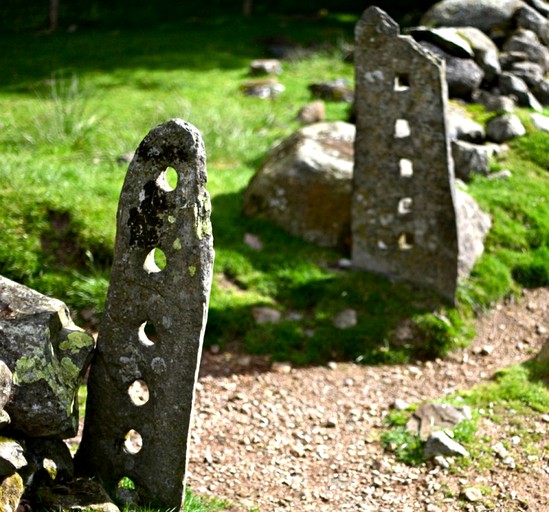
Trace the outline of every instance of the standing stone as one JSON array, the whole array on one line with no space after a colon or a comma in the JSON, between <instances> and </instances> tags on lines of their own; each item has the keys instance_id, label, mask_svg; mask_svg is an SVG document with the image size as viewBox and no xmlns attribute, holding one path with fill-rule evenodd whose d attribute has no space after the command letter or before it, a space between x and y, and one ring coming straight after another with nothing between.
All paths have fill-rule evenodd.
<instances>
[{"instance_id":1,"label":"standing stone","mask_svg":"<svg viewBox=\"0 0 549 512\"><path fill-rule=\"evenodd\" d=\"M356 29L357 48L355 53L357 129L355 144L355 159L352 214L352 259L355 267L410 281L428 287L454 302L458 273L458 241L453 182L453 169L445 114L447 95L443 64L408 36L399 36L399 27L388 15L376 7L370 7L365 12Z\"/></svg>"},{"instance_id":2,"label":"standing stone","mask_svg":"<svg viewBox=\"0 0 549 512\"><path fill-rule=\"evenodd\" d=\"M213 263L213 245L209 197L205 189L207 179L205 150L198 130L182 120L176 119L153 128L141 143L129 168L121 194L117 219L117 231L109 292L88 383L87 412L82 441L75 461L78 475L98 477L112 497L124 476L133 481L139 503L180 510L182 504L187 457L187 443L197 374L206 322Z\"/></svg>"}]
</instances>

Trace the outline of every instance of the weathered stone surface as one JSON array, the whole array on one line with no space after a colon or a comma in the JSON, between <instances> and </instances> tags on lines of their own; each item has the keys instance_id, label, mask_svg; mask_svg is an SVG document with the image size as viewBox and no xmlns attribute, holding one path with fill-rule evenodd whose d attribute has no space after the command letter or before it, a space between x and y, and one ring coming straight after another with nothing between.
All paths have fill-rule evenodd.
<instances>
[{"instance_id":1,"label":"weathered stone surface","mask_svg":"<svg viewBox=\"0 0 549 512\"><path fill-rule=\"evenodd\" d=\"M546 132L549 132L549 117L536 113L532 113L530 116L533 123L534 127L538 130Z\"/></svg>"},{"instance_id":2,"label":"weathered stone surface","mask_svg":"<svg viewBox=\"0 0 549 512\"><path fill-rule=\"evenodd\" d=\"M473 49L468 41L458 33L457 29L452 27L429 28L425 27L415 27L410 30L410 34L418 42L424 41L431 42L451 55L462 58L473 58L474 54Z\"/></svg>"},{"instance_id":3,"label":"weathered stone surface","mask_svg":"<svg viewBox=\"0 0 549 512\"><path fill-rule=\"evenodd\" d=\"M411 433L418 435L422 441L426 441L433 432L447 428L453 429L461 422L472 417L470 408L466 406L462 407L458 407L447 404L426 403L415 410L407 424L406 429Z\"/></svg>"},{"instance_id":4,"label":"weathered stone surface","mask_svg":"<svg viewBox=\"0 0 549 512\"><path fill-rule=\"evenodd\" d=\"M74 468L73 459L67 444L61 440L57 439L31 438L30 437L25 439L26 456L38 470L46 471L53 480L62 481L68 481L74 477ZM53 467L48 466L49 462Z\"/></svg>"},{"instance_id":5,"label":"weathered stone surface","mask_svg":"<svg viewBox=\"0 0 549 512\"><path fill-rule=\"evenodd\" d=\"M509 25L516 11L525 4L519 0L443 0L433 5L422 17L421 23L426 25L441 26L471 26L479 29L486 33L490 33L491 29L498 27Z\"/></svg>"},{"instance_id":6,"label":"weathered stone surface","mask_svg":"<svg viewBox=\"0 0 549 512\"><path fill-rule=\"evenodd\" d=\"M277 59L255 59L250 64L249 74L253 76L257 76L273 74L282 74L282 67L280 61Z\"/></svg>"},{"instance_id":7,"label":"weathered stone surface","mask_svg":"<svg viewBox=\"0 0 549 512\"><path fill-rule=\"evenodd\" d=\"M250 182L245 193L244 204L245 215L267 219L292 234L319 245L329 247L342 247L349 242L351 180L353 169L353 144L355 133L355 127L349 123L337 122L314 124L301 129L272 149L263 165Z\"/></svg>"},{"instance_id":8,"label":"weathered stone surface","mask_svg":"<svg viewBox=\"0 0 549 512\"><path fill-rule=\"evenodd\" d=\"M504 95L508 95L516 97L519 105L532 108L536 110L542 110L541 106L530 91L526 83L520 77L505 72L500 75L498 81L499 89Z\"/></svg>"},{"instance_id":9,"label":"weathered stone surface","mask_svg":"<svg viewBox=\"0 0 549 512\"><path fill-rule=\"evenodd\" d=\"M544 0L527 0L527 4L534 8L541 14L545 16L549 16L549 4Z\"/></svg>"},{"instance_id":10,"label":"weathered stone surface","mask_svg":"<svg viewBox=\"0 0 549 512\"><path fill-rule=\"evenodd\" d=\"M516 22L519 27L533 31L546 46L549 42L549 21L546 16L542 15L535 9L527 5L525 5L517 11L515 16Z\"/></svg>"},{"instance_id":11,"label":"weathered stone surface","mask_svg":"<svg viewBox=\"0 0 549 512\"><path fill-rule=\"evenodd\" d=\"M2 307L0 317L0 352L4 361L13 373L14 389L12 398L5 408L11 419L10 429L30 436L67 438L76 435L78 424L78 406L75 400L81 378L88 366L94 347L93 337L80 329L72 322L67 306L61 301L43 296L37 292L0 276L0 303Z\"/></svg>"},{"instance_id":12,"label":"weathered stone surface","mask_svg":"<svg viewBox=\"0 0 549 512\"><path fill-rule=\"evenodd\" d=\"M24 489L24 485L22 477L17 472L5 478L0 479L0 510L8 512L9 511L17 511L17 507L23 495Z\"/></svg>"},{"instance_id":13,"label":"weathered stone surface","mask_svg":"<svg viewBox=\"0 0 549 512\"><path fill-rule=\"evenodd\" d=\"M446 63L446 70L445 74L448 87L448 93L451 97L469 99L473 93L479 88L484 77L484 73L474 60L455 57L449 54L434 44L425 41L420 43L425 48L438 57Z\"/></svg>"},{"instance_id":14,"label":"weathered stone surface","mask_svg":"<svg viewBox=\"0 0 549 512\"><path fill-rule=\"evenodd\" d=\"M352 103L354 98L354 91L346 79L337 79L332 81L311 84L308 88L313 96L324 100L329 101Z\"/></svg>"},{"instance_id":15,"label":"weathered stone surface","mask_svg":"<svg viewBox=\"0 0 549 512\"><path fill-rule=\"evenodd\" d=\"M526 133L526 130L518 117L513 114L502 114L504 115L499 115L489 120L486 125L487 138L497 143L504 142L523 135Z\"/></svg>"},{"instance_id":16,"label":"weathered stone surface","mask_svg":"<svg viewBox=\"0 0 549 512\"><path fill-rule=\"evenodd\" d=\"M541 104L545 106L549 105L549 80L545 79L536 84L533 88L532 92L536 98Z\"/></svg>"},{"instance_id":17,"label":"weathered stone surface","mask_svg":"<svg viewBox=\"0 0 549 512\"><path fill-rule=\"evenodd\" d=\"M533 62L523 61L514 63L509 67L508 71L512 74L522 79L529 87L533 87L544 78L544 71L542 67L538 64Z\"/></svg>"},{"instance_id":18,"label":"weathered stone surface","mask_svg":"<svg viewBox=\"0 0 549 512\"><path fill-rule=\"evenodd\" d=\"M498 55L499 51L495 43L485 34L477 28L473 27L456 27L456 32L469 43L473 50L474 54L474 60L484 72L484 78L486 82L491 82L498 76L501 71L501 66Z\"/></svg>"},{"instance_id":19,"label":"weathered stone surface","mask_svg":"<svg viewBox=\"0 0 549 512\"><path fill-rule=\"evenodd\" d=\"M96 481L89 479L82 478L60 483L55 483L45 482L41 485L37 485L33 492L34 501L41 510L62 510L63 512L82 511L111 512L119 512L119 508L115 505L100 484Z\"/></svg>"},{"instance_id":20,"label":"weathered stone surface","mask_svg":"<svg viewBox=\"0 0 549 512\"><path fill-rule=\"evenodd\" d=\"M454 103L448 103L446 110L447 121L449 138L452 140L462 140L470 142L481 143L485 140L485 131L482 125L473 120L464 108Z\"/></svg>"},{"instance_id":21,"label":"weathered stone surface","mask_svg":"<svg viewBox=\"0 0 549 512\"><path fill-rule=\"evenodd\" d=\"M477 202L468 194L459 187L456 187L456 208L458 227L459 253L458 264L459 277L464 277L468 276L472 269L476 261L482 254L484 250L484 240L491 227L491 220L489 215L482 211Z\"/></svg>"},{"instance_id":22,"label":"weathered stone surface","mask_svg":"<svg viewBox=\"0 0 549 512\"><path fill-rule=\"evenodd\" d=\"M10 424L11 420L8 413L4 410L0 410L0 432Z\"/></svg>"},{"instance_id":23,"label":"weathered stone surface","mask_svg":"<svg viewBox=\"0 0 549 512\"><path fill-rule=\"evenodd\" d=\"M465 141L456 140L452 142L452 153L454 161L455 177L468 182L472 174L488 175L490 160L494 153L493 145L479 145L470 143Z\"/></svg>"},{"instance_id":24,"label":"weathered stone surface","mask_svg":"<svg viewBox=\"0 0 549 512\"><path fill-rule=\"evenodd\" d=\"M447 91L440 62L410 37L399 35L399 27L387 14L375 7L369 7L356 26L356 46L355 56L357 129L356 133L352 215L352 259L355 267L414 282L434 290L453 301L456 291L458 250L457 224L454 203L453 172L446 118Z\"/></svg>"},{"instance_id":25,"label":"weathered stone surface","mask_svg":"<svg viewBox=\"0 0 549 512\"><path fill-rule=\"evenodd\" d=\"M4 361L0 360L0 410L4 408L9 401L12 395L13 377L12 372Z\"/></svg>"},{"instance_id":26,"label":"weathered stone surface","mask_svg":"<svg viewBox=\"0 0 549 512\"><path fill-rule=\"evenodd\" d=\"M502 48L503 52L524 52L527 56L527 60L537 63L543 67L544 71L549 71L549 49L541 44L540 40L534 32L524 29L518 29L506 40Z\"/></svg>"},{"instance_id":27,"label":"weathered stone surface","mask_svg":"<svg viewBox=\"0 0 549 512\"><path fill-rule=\"evenodd\" d=\"M479 91L479 93L475 96L474 100L483 106L488 111L500 113L512 113L515 109L515 103L513 99L509 96L492 94L486 91Z\"/></svg>"},{"instance_id":28,"label":"weathered stone surface","mask_svg":"<svg viewBox=\"0 0 549 512\"><path fill-rule=\"evenodd\" d=\"M77 474L97 477L111 495L123 477L128 477L134 482L140 502L154 504L160 507L180 509L182 501L187 458L187 443L196 379L207 315L213 263L213 247L209 197L206 191L206 156L200 133L190 124L177 119L153 128L139 146L128 171L120 197L112 273L106 305L99 333L96 352L89 375L86 417L82 441L75 460ZM171 169L178 178L175 187L170 186L166 174ZM133 392L137 385L144 390L138 401ZM165 264L156 256L165 254Z\"/></svg>"},{"instance_id":29,"label":"weathered stone surface","mask_svg":"<svg viewBox=\"0 0 549 512\"><path fill-rule=\"evenodd\" d=\"M256 79L247 81L241 85L241 89L245 95L255 97L262 99L271 99L281 94L286 88L274 78L264 78L262 79Z\"/></svg>"},{"instance_id":30,"label":"weathered stone surface","mask_svg":"<svg viewBox=\"0 0 549 512\"><path fill-rule=\"evenodd\" d=\"M8 438L0 437L0 480L5 477L11 475L22 468L26 466L28 462L24 454L24 449L18 441Z\"/></svg>"},{"instance_id":31,"label":"weathered stone surface","mask_svg":"<svg viewBox=\"0 0 549 512\"><path fill-rule=\"evenodd\" d=\"M304 124L313 124L311 123L321 122L325 120L325 104L322 100L318 100L310 103L301 108L296 116L296 120Z\"/></svg>"},{"instance_id":32,"label":"weathered stone surface","mask_svg":"<svg viewBox=\"0 0 549 512\"><path fill-rule=\"evenodd\" d=\"M544 367L549 368L549 340L547 340L542 348L542 349L536 357L536 361L541 365L547 365ZM548 369L547 374L549 374L549 370Z\"/></svg>"},{"instance_id":33,"label":"weathered stone surface","mask_svg":"<svg viewBox=\"0 0 549 512\"><path fill-rule=\"evenodd\" d=\"M439 455L468 457L469 455L468 451L461 445L452 439L443 431L436 431L431 434L427 440L424 449L424 456L427 460L433 458Z\"/></svg>"}]
</instances>

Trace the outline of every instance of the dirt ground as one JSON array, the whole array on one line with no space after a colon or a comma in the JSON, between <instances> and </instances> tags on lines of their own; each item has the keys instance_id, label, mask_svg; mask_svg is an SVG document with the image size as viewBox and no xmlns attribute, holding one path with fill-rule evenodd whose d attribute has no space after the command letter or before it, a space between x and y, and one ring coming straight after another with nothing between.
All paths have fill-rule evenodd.
<instances>
[{"instance_id":1,"label":"dirt ground","mask_svg":"<svg viewBox=\"0 0 549 512\"><path fill-rule=\"evenodd\" d=\"M397 399L413 404L440 398L490 379L496 370L528 359L537 354L549 336L549 288L525 292L521 300L499 305L478 321L476 338L470 346L447 359L397 366L369 366L341 363L295 370L284 364L270 367L265 359L226 353L204 353L191 437L188 483L195 493L227 499L236 505L232 510L352 511L399 512L426 511L549 511L549 416L533 412L525 427L540 439L533 444L522 442L512 410L497 424L486 418L477 434L486 444L487 453L492 454L493 446L502 441L508 448L513 464L494 453L491 468L473 463L465 469L445 469L430 462L418 467L410 467L396 461L394 455L384 449L379 439L383 430L384 418Z\"/></svg>"}]
</instances>

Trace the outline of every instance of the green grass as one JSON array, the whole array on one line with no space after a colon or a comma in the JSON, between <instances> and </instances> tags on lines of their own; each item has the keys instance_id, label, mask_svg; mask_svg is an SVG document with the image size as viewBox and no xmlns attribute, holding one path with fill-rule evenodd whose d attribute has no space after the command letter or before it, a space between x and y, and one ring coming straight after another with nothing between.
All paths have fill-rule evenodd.
<instances>
[{"instance_id":1,"label":"green grass","mask_svg":"<svg viewBox=\"0 0 549 512\"><path fill-rule=\"evenodd\" d=\"M508 422L511 417L514 431L506 435L506 439L516 435L520 436L522 448L527 455L540 455L549 447L543 440L540 433L533 430L528 420L532 415L549 414L549 402L548 373L546 368L541 368L532 360L522 365L518 365L498 371L493 379L444 399L445 403L470 406L473 413L472 420L461 421L454 430L454 439L461 444L469 451L471 458L459 458L458 468L476 464L479 468L490 467L495 463L491 447L496 440L478 437L478 422L483 418L496 424ZM404 411L391 410L386 420L388 428L380 437L385 448L393 452L396 459L410 465L419 465L425 462L423 455L423 445L418 436L406 431L406 425L416 405Z\"/></svg>"},{"instance_id":2,"label":"green grass","mask_svg":"<svg viewBox=\"0 0 549 512\"><path fill-rule=\"evenodd\" d=\"M243 191L272 144L299 128L294 119L298 109L310 99L307 84L342 77L353 80L353 67L342 60L342 42L351 40L355 17L330 15L303 23L300 19L221 17L139 30L86 30L48 35L16 34L0 37L0 65L4 79L0 87L0 150L2 154L0 202L3 228L0 249L0 273L63 300L91 324L96 323L104 305L112 257L117 201L128 164L117 164L117 156L134 149L153 125L180 116L201 129L207 150L216 259L206 344L232 346L300 364L322 363L329 359L358 360L369 363L397 363L413 358L443 355L466 341L472 335L471 320L476 313L525 286L542 286L549 282L549 182L546 169L549 144L546 134L533 133L511 144L510 156L495 165L512 169L513 177L508 181L473 180L468 190L493 217L494 226L488 237L485 254L458 290L458 308L451 308L426 291L365 273L337 270L336 263L345 254L318 248L292 237L268 223L242 216ZM251 59L264 56L263 38L283 34L306 46L323 44L310 56L285 62L281 80L287 89L280 97L268 102L246 97L239 92ZM281 311L285 319L277 325L255 325L250 308L267 304ZM357 310L358 325L346 330L337 330L332 323L334 316L346 307ZM412 319L419 343L393 343L393 334L406 319ZM348 105L327 103L327 120L339 120L347 118ZM265 248L256 252L243 242L247 232L260 238ZM473 116L486 116L479 108L472 108Z\"/></svg>"}]
</instances>

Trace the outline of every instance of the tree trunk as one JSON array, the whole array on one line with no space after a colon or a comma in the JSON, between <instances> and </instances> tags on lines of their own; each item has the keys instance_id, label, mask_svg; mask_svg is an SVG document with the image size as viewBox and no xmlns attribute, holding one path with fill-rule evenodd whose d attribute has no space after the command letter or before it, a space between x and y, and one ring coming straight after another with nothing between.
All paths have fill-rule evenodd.
<instances>
[{"instance_id":1,"label":"tree trunk","mask_svg":"<svg viewBox=\"0 0 549 512\"><path fill-rule=\"evenodd\" d=\"M252 4L253 0L243 0L243 4L242 9L243 16L247 17L251 16L252 6Z\"/></svg>"},{"instance_id":2,"label":"tree trunk","mask_svg":"<svg viewBox=\"0 0 549 512\"><path fill-rule=\"evenodd\" d=\"M49 30L52 32L58 29L58 14L59 0L50 0L49 15L49 22L50 20Z\"/></svg>"}]
</instances>

